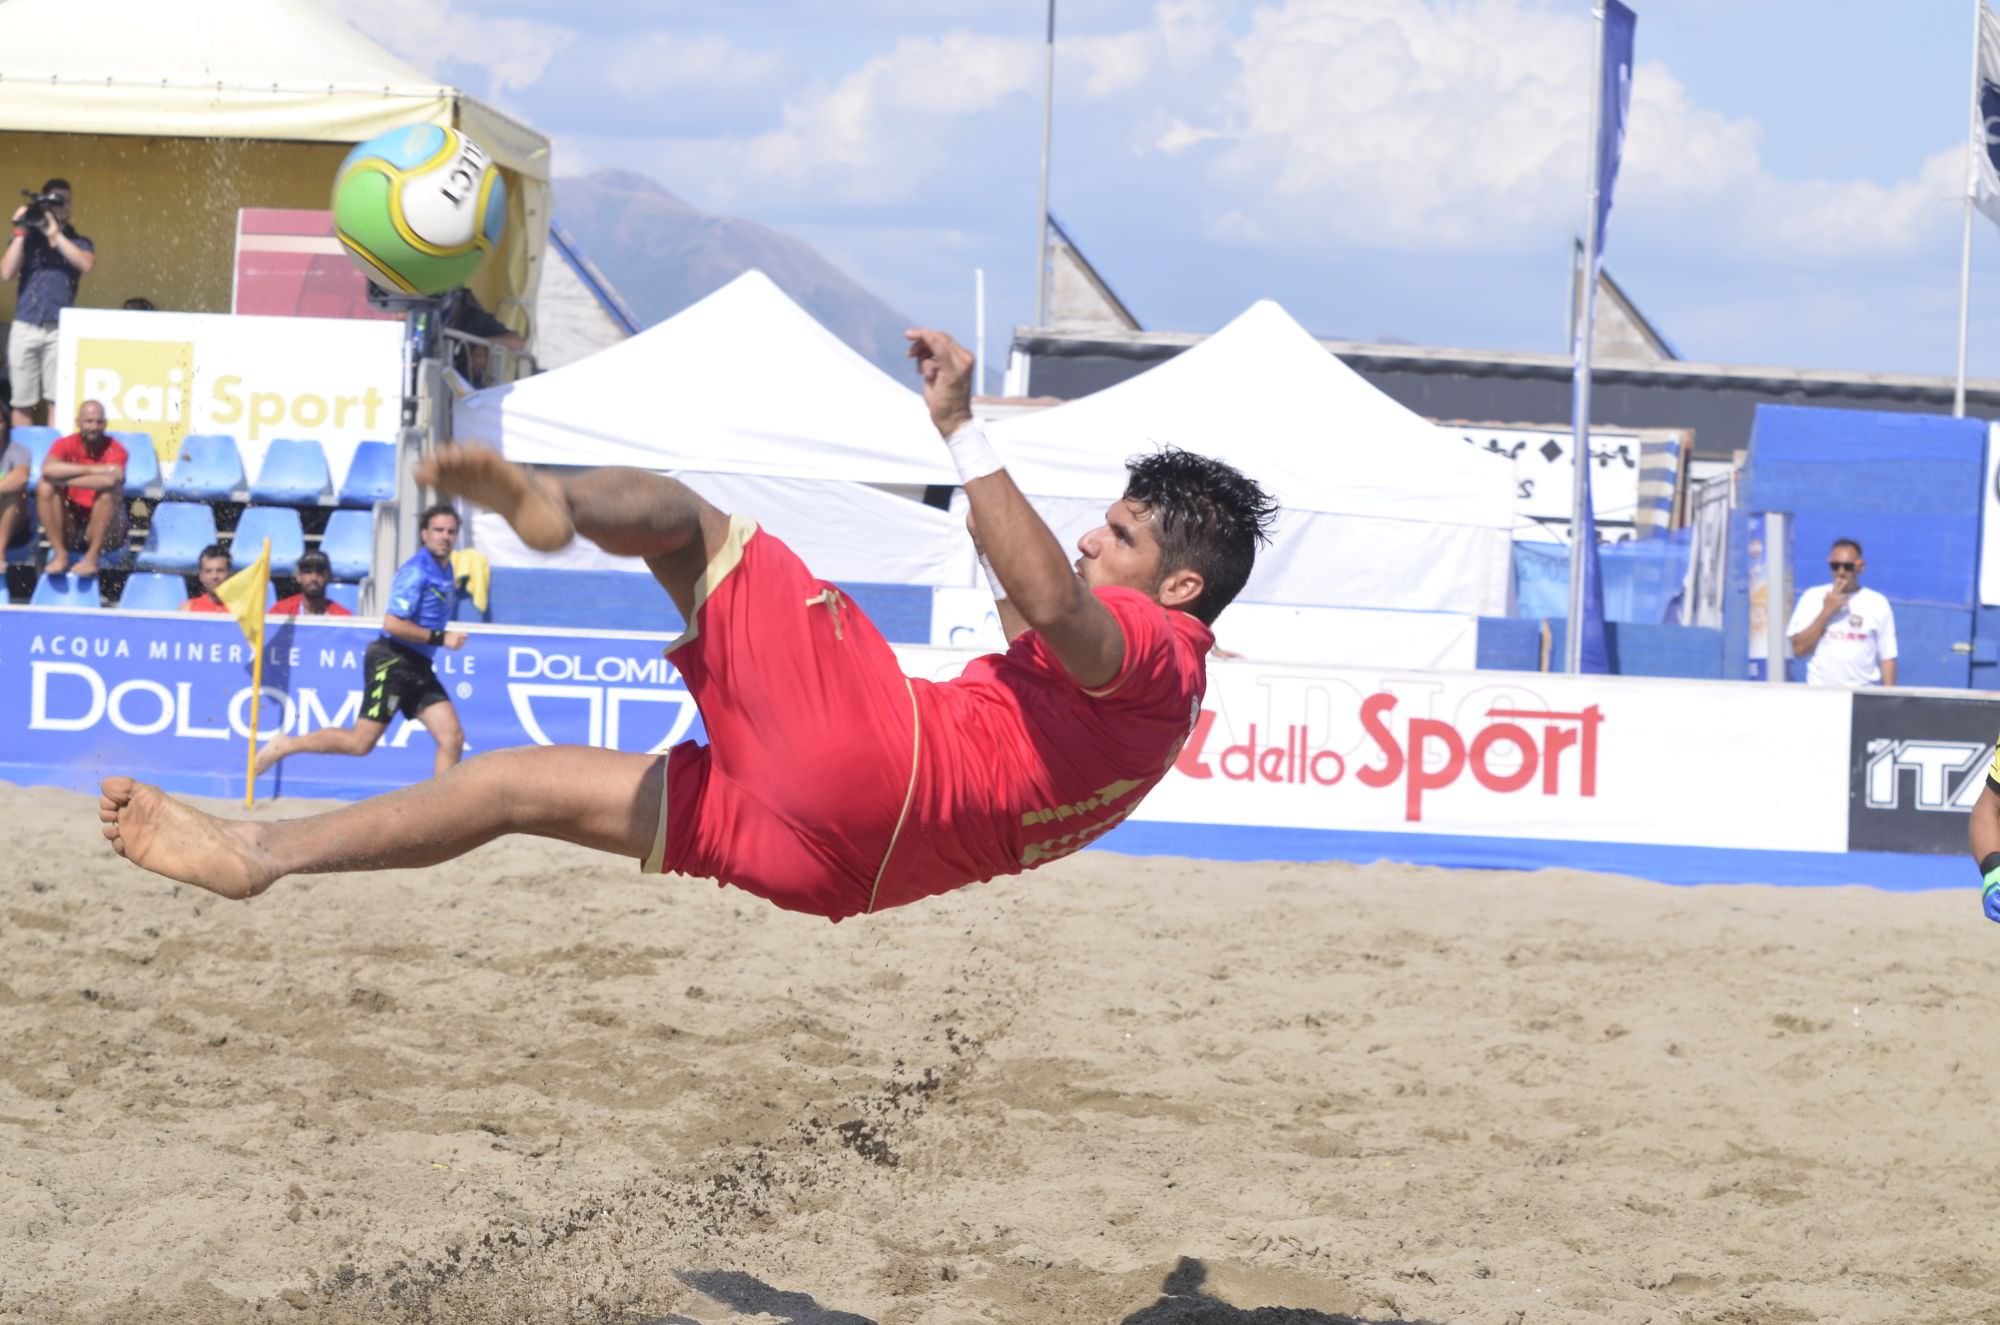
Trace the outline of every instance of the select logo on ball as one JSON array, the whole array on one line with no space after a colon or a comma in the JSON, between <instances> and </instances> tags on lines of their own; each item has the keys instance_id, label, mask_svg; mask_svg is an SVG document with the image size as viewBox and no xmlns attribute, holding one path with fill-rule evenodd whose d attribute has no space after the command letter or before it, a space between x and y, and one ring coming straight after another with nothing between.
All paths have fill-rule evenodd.
<instances>
[{"instance_id":1,"label":"select logo on ball","mask_svg":"<svg viewBox=\"0 0 2000 1325\"><path fill-rule=\"evenodd\" d=\"M392 131L358 145L343 162L333 186L333 210L337 238L372 282L388 290L411 294L440 294L464 283L503 238L506 208L504 183L489 154L459 131L439 125L418 125Z\"/></svg>"}]
</instances>

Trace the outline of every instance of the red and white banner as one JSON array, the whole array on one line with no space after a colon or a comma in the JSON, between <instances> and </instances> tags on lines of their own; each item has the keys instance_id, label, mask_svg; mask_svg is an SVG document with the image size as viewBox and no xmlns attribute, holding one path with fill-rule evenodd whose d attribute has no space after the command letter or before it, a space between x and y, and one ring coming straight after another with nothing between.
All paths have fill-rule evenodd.
<instances>
[{"instance_id":1,"label":"red and white banner","mask_svg":"<svg viewBox=\"0 0 2000 1325\"><path fill-rule=\"evenodd\" d=\"M1212 662L1207 699L1174 768L1132 816L1142 821L1462 836L1491 836L1721 848L1837 852L1846 848L1851 694L1835 689L1712 682L1513 673L1388 671ZM912 675L950 676L968 655L943 650L898 649Z\"/></svg>"}]
</instances>

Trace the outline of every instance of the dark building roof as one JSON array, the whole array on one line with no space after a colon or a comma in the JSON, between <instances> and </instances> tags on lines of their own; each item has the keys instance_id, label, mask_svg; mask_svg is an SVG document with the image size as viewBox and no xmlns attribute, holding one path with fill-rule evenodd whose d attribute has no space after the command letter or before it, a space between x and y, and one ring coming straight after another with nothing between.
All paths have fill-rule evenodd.
<instances>
[{"instance_id":1,"label":"dark building roof","mask_svg":"<svg viewBox=\"0 0 2000 1325\"><path fill-rule=\"evenodd\" d=\"M1883 411L1950 414L1954 385L1950 377L1802 370L1665 361L1598 361L1593 364L1592 423L1601 427L1691 428L1698 457L1723 460L1747 445L1757 404L1776 403ZM1443 349L1322 339L1320 343L1380 389L1414 411L1430 418L1536 424L1566 424L1571 410L1572 362L1568 355ZM1102 389L1174 356L1204 338L1194 334L1127 332L1066 333L1019 327L1013 345L1030 359L1027 394L1070 399ZM1967 414L2000 418L2000 380L1982 379L1967 382Z\"/></svg>"}]
</instances>

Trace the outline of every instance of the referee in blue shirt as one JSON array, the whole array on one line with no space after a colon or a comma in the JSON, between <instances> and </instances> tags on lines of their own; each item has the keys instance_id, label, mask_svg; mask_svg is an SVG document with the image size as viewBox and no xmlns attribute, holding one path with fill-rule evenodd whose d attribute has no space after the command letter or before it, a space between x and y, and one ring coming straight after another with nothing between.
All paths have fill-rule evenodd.
<instances>
[{"instance_id":1,"label":"referee in blue shirt","mask_svg":"<svg viewBox=\"0 0 2000 1325\"><path fill-rule=\"evenodd\" d=\"M321 753L360 756L370 753L385 732L392 716L398 712L425 725L437 744L434 773L441 773L459 762L464 744L463 728L449 695L433 670L432 660L439 647L457 650L464 645L466 634L450 629L459 590L449 561L459 532L459 518L452 506L440 504L425 510L419 531L423 547L400 567L392 583L380 637L370 644L364 656L364 685L360 713L353 726L273 738L257 754L256 771L259 775L294 753Z\"/></svg>"}]
</instances>

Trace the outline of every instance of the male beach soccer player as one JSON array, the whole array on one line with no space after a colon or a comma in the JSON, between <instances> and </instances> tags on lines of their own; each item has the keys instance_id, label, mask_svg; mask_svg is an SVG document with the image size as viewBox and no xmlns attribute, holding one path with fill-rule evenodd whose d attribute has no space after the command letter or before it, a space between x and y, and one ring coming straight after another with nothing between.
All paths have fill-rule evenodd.
<instances>
[{"instance_id":1,"label":"male beach soccer player","mask_svg":"<svg viewBox=\"0 0 2000 1325\"><path fill-rule=\"evenodd\" d=\"M1071 560L1018 489L969 413L972 356L941 332L910 332L928 408L961 474L1012 643L945 684L907 678L868 617L749 518L719 511L674 479L628 469L589 471L548 485L485 448L444 448L421 480L499 511L530 546L552 550L579 533L614 554L644 557L688 623L670 652L703 716L710 744L683 743L663 758L587 747L531 747L484 754L428 782L315 817L273 822L220 821L122 776L104 782L100 820L114 848L144 868L236 898L254 896L288 873L429 866L510 832L557 838L641 860L643 869L717 878L791 909L841 919L1041 865L1087 845L1123 819L1171 766L1200 711L1212 620L1245 584L1276 507L1255 483L1221 462L1169 449L1131 461L1127 488Z\"/></svg>"}]
</instances>

